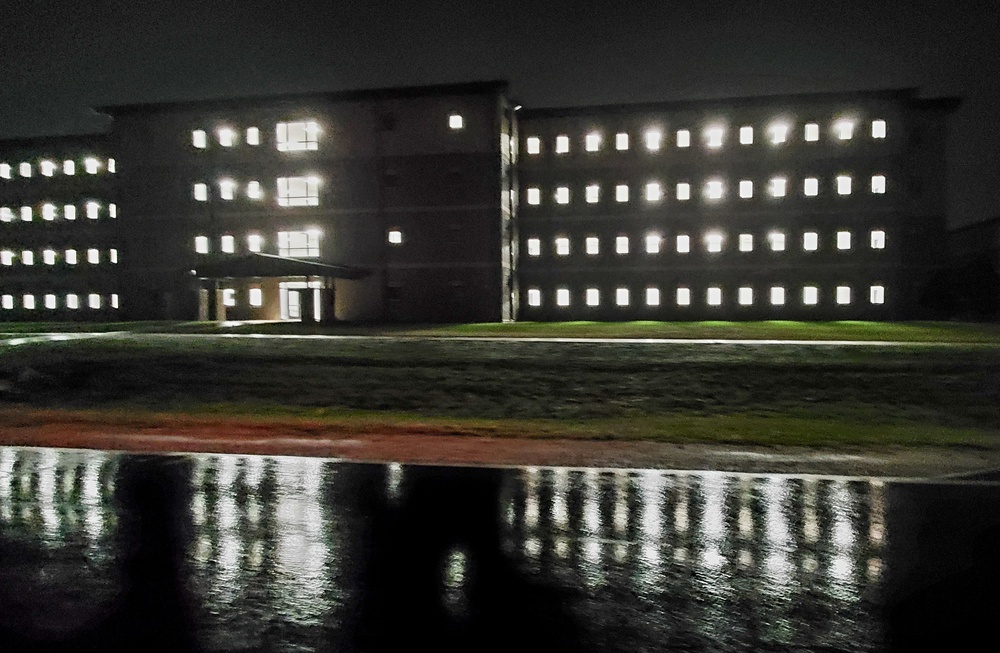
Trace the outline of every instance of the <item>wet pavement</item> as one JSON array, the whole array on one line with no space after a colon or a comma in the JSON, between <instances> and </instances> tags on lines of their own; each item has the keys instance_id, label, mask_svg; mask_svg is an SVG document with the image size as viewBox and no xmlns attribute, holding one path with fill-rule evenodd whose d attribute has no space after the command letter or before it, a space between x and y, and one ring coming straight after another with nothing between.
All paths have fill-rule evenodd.
<instances>
[{"instance_id":1,"label":"wet pavement","mask_svg":"<svg viewBox=\"0 0 1000 653\"><path fill-rule=\"evenodd\" d=\"M175 650L232 651L380 651L419 647L435 650L658 651L854 651L909 650L912 641L956 642L993 607L988 590L996 578L986 556L995 543L995 491L989 482L891 483L875 478L527 467L501 469L360 464L313 458L197 454L144 456L95 451L1 447L0 466L0 649L14 651L134 651L156 644Z\"/></svg>"}]
</instances>

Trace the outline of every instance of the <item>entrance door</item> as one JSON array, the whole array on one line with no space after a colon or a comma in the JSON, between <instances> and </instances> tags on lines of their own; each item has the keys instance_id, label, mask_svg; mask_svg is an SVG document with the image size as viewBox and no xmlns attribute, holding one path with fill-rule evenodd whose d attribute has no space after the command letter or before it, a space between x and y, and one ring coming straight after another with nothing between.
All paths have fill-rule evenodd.
<instances>
[{"instance_id":1,"label":"entrance door","mask_svg":"<svg viewBox=\"0 0 1000 653\"><path fill-rule=\"evenodd\" d=\"M303 281L279 282L281 320L302 320L302 310L301 293L313 291L314 320L319 321L320 317L320 292L321 282L315 281L308 284Z\"/></svg>"}]
</instances>

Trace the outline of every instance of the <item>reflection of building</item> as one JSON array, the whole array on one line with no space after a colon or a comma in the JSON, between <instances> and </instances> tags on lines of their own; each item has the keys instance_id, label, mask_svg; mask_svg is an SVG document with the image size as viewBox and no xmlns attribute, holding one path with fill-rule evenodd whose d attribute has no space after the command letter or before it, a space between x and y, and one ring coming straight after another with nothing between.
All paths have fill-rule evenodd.
<instances>
[{"instance_id":1,"label":"reflection of building","mask_svg":"<svg viewBox=\"0 0 1000 653\"><path fill-rule=\"evenodd\" d=\"M915 314L926 278L939 261L944 225L944 121L956 100L920 100L912 90L804 95L675 103L516 110L507 99L504 82L485 82L430 87L106 107L114 121L93 159L106 169L118 160L116 200L121 214L108 234L93 233L101 262L121 250L117 294L94 282L101 304L129 319L184 318L452 321L525 319L900 318ZM0 144L0 188L10 252L70 247L56 237L68 217L45 206L84 201L88 192L109 211L110 184L91 191L72 182L63 193L61 152L86 138ZM34 277L20 254L9 265L18 276L8 310L11 317L78 315L54 275ZM22 207L47 214L31 230L12 218Z\"/></svg>"}]
</instances>

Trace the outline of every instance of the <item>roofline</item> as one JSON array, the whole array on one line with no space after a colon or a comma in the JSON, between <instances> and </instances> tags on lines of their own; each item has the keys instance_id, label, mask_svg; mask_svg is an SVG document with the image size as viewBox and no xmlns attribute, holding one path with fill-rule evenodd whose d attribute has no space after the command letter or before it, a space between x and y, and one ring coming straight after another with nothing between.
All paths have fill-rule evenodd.
<instances>
[{"instance_id":1,"label":"roofline","mask_svg":"<svg viewBox=\"0 0 1000 653\"><path fill-rule=\"evenodd\" d=\"M108 140L108 132L93 132L76 134L5 138L0 139L0 149L13 149L27 147L34 148L42 146L57 145L63 146L68 145L91 145Z\"/></svg>"},{"instance_id":2,"label":"roofline","mask_svg":"<svg viewBox=\"0 0 1000 653\"><path fill-rule=\"evenodd\" d=\"M278 103L321 100L334 102L376 100L445 95L498 94L505 93L510 84L505 80L478 81L433 85L376 88L321 92L299 92L282 94L220 98L99 106L94 110L113 116L181 109L230 109L261 102Z\"/></svg>"}]
</instances>

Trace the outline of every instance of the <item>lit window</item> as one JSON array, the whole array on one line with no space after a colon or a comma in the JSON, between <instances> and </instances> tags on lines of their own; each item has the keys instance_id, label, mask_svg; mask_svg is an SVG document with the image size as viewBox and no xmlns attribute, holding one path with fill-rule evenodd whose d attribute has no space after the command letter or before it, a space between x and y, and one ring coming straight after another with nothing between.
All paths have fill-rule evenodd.
<instances>
[{"instance_id":1,"label":"lit window","mask_svg":"<svg viewBox=\"0 0 1000 653\"><path fill-rule=\"evenodd\" d=\"M754 132L753 127L749 126L742 126L740 130L739 136L741 144L746 145L753 144L754 138Z\"/></svg>"},{"instance_id":2,"label":"lit window","mask_svg":"<svg viewBox=\"0 0 1000 653\"><path fill-rule=\"evenodd\" d=\"M676 249L677 253L688 253L690 250L690 236L681 234L676 237Z\"/></svg>"},{"instance_id":3,"label":"lit window","mask_svg":"<svg viewBox=\"0 0 1000 653\"><path fill-rule=\"evenodd\" d=\"M814 142L819 140L820 131L818 123L809 123L805 125L804 132L804 140L808 142Z\"/></svg>"},{"instance_id":4,"label":"lit window","mask_svg":"<svg viewBox=\"0 0 1000 653\"><path fill-rule=\"evenodd\" d=\"M628 202L629 196L629 189L628 185L624 184L620 184L616 186L615 193L615 197L617 202Z\"/></svg>"},{"instance_id":5,"label":"lit window","mask_svg":"<svg viewBox=\"0 0 1000 653\"><path fill-rule=\"evenodd\" d=\"M678 287L676 293L676 304L679 306L686 306L690 305L691 301L690 294L690 289L685 287Z\"/></svg>"},{"instance_id":6,"label":"lit window","mask_svg":"<svg viewBox=\"0 0 1000 653\"><path fill-rule=\"evenodd\" d=\"M851 303L851 288L848 286L838 286L836 290L836 301L838 305L846 305Z\"/></svg>"},{"instance_id":7,"label":"lit window","mask_svg":"<svg viewBox=\"0 0 1000 653\"><path fill-rule=\"evenodd\" d=\"M770 289L770 301L771 305L779 306L785 304L785 288L780 286L775 286Z\"/></svg>"},{"instance_id":8,"label":"lit window","mask_svg":"<svg viewBox=\"0 0 1000 653\"><path fill-rule=\"evenodd\" d=\"M235 238L231 235L223 235L221 238L221 251L224 253L230 253L230 254L235 252Z\"/></svg>"},{"instance_id":9,"label":"lit window","mask_svg":"<svg viewBox=\"0 0 1000 653\"><path fill-rule=\"evenodd\" d=\"M814 286L804 286L803 291L802 300L804 305L816 305L818 302L818 288Z\"/></svg>"},{"instance_id":10,"label":"lit window","mask_svg":"<svg viewBox=\"0 0 1000 653\"><path fill-rule=\"evenodd\" d=\"M21 253L21 262L23 265L30 266L34 265L34 253L29 250L23 250Z\"/></svg>"},{"instance_id":11,"label":"lit window","mask_svg":"<svg viewBox=\"0 0 1000 653\"><path fill-rule=\"evenodd\" d=\"M15 215L13 211L8 207L2 207L0 210L0 219L4 222L10 222L15 219Z\"/></svg>"},{"instance_id":12,"label":"lit window","mask_svg":"<svg viewBox=\"0 0 1000 653\"><path fill-rule=\"evenodd\" d=\"M250 288L248 294L248 302L251 307L261 307L263 304L263 294L261 288Z\"/></svg>"},{"instance_id":13,"label":"lit window","mask_svg":"<svg viewBox=\"0 0 1000 653\"><path fill-rule=\"evenodd\" d=\"M662 196L661 184L657 182L651 182L646 184L645 190L646 196L646 200L649 202L657 202L661 200Z\"/></svg>"},{"instance_id":14,"label":"lit window","mask_svg":"<svg viewBox=\"0 0 1000 653\"><path fill-rule=\"evenodd\" d=\"M738 301L739 305L745 306L749 306L753 304L753 289L750 287L740 287L738 290Z\"/></svg>"},{"instance_id":15,"label":"lit window","mask_svg":"<svg viewBox=\"0 0 1000 653\"><path fill-rule=\"evenodd\" d=\"M599 238L594 236L586 237L585 244L586 255L597 255L599 252Z\"/></svg>"},{"instance_id":16,"label":"lit window","mask_svg":"<svg viewBox=\"0 0 1000 653\"><path fill-rule=\"evenodd\" d=\"M785 247L785 233L774 231L768 234L768 240L772 251L784 251Z\"/></svg>"},{"instance_id":17,"label":"lit window","mask_svg":"<svg viewBox=\"0 0 1000 653\"><path fill-rule=\"evenodd\" d=\"M43 264L48 265L54 265L56 261L56 252L51 249L44 249L43 252Z\"/></svg>"},{"instance_id":18,"label":"lit window","mask_svg":"<svg viewBox=\"0 0 1000 653\"><path fill-rule=\"evenodd\" d=\"M319 206L319 179L315 177L293 177L291 178L278 178L277 182L278 190L278 202L280 206Z\"/></svg>"},{"instance_id":19,"label":"lit window","mask_svg":"<svg viewBox=\"0 0 1000 653\"><path fill-rule=\"evenodd\" d=\"M660 306L660 292L659 288L655 287L646 287L646 306Z\"/></svg>"},{"instance_id":20,"label":"lit window","mask_svg":"<svg viewBox=\"0 0 1000 653\"><path fill-rule=\"evenodd\" d=\"M286 232L278 232L278 244L279 256L288 257L320 257L320 231L313 229L308 231Z\"/></svg>"},{"instance_id":21,"label":"lit window","mask_svg":"<svg viewBox=\"0 0 1000 653\"><path fill-rule=\"evenodd\" d=\"M616 288L616 306L628 306L630 302L630 294L628 288Z\"/></svg>"},{"instance_id":22,"label":"lit window","mask_svg":"<svg viewBox=\"0 0 1000 653\"><path fill-rule=\"evenodd\" d=\"M19 176L26 178L30 178L32 175L32 168L31 164L26 162L19 163Z\"/></svg>"},{"instance_id":23,"label":"lit window","mask_svg":"<svg viewBox=\"0 0 1000 653\"><path fill-rule=\"evenodd\" d=\"M108 207L108 213L109 217L113 219L117 218L117 205L114 203L110 203Z\"/></svg>"},{"instance_id":24,"label":"lit window","mask_svg":"<svg viewBox=\"0 0 1000 653\"><path fill-rule=\"evenodd\" d=\"M586 187L585 198L587 203L597 203L599 200L599 185L595 184L591 184Z\"/></svg>"},{"instance_id":25,"label":"lit window","mask_svg":"<svg viewBox=\"0 0 1000 653\"><path fill-rule=\"evenodd\" d=\"M192 133L192 145L196 148L203 149L207 147L207 133L203 130L194 130Z\"/></svg>"},{"instance_id":26,"label":"lit window","mask_svg":"<svg viewBox=\"0 0 1000 653\"><path fill-rule=\"evenodd\" d=\"M810 196L810 197L818 195L818 178L807 178L804 180L803 191L805 196Z\"/></svg>"},{"instance_id":27,"label":"lit window","mask_svg":"<svg viewBox=\"0 0 1000 653\"><path fill-rule=\"evenodd\" d=\"M569 238L565 237L558 237L555 239L556 253L559 256L568 256L570 253L570 242Z\"/></svg>"},{"instance_id":28,"label":"lit window","mask_svg":"<svg viewBox=\"0 0 1000 653\"><path fill-rule=\"evenodd\" d=\"M874 285L870 287L870 304L884 304L884 287L879 285Z\"/></svg>"},{"instance_id":29,"label":"lit window","mask_svg":"<svg viewBox=\"0 0 1000 653\"><path fill-rule=\"evenodd\" d=\"M526 149L527 153L532 155L536 155L540 153L540 138L536 137L528 137L526 140Z\"/></svg>"},{"instance_id":30,"label":"lit window","mask_svg":"<svg viewBox=\"0 0 1000 653\"><path fill-rule=\"evenodd\" d=\"M75 205L65 205L63 217L67 220L76 220L76 209Z\"/></svg>"},{"instance_id":31,"label":"lit window","mask_svg":"<svg viewBox=\"0 0 1000 653\"><path fill-rule=\"evenodd\" d=\"M52 294L46 294L44 297L44 305L46 309L55 309L57 306L57 300L56 295Z\"/></svg>"},{"instance_id":32,"label":"lit window","mask_svg":"<svg viewBox=\"0 0 1000 653\"><path fill-rule=\"evenodd\" d=\"M70 176L75 175L75 162L72 160L65 160L63 163L63 173Z\"/></svg>"},{"instance_id":33,"label":"lit window","mask_svg":"<svg viewBox=\"0 0 1000 653\"><path fill-rule=\"evenodd\" d=\"M562 187L557 187L555 194L555 199L558 204L562 204L564 205L569 203L570 197L569 188L564 186Z\"/></svg>"},{"instance_id":34,"label":"lit window","mask_svg":"<svg viewBox=\"0 0 1000 653\"><path fill-rule=\"evenodd\" d=\"M540 205L540 192L539 188L535 187L531 187L527 189L526 194L527 203L530 205Z\"/></svg>"},{"instance_id":35,"label":"lit window","mask_svg":"<svg viewBox=\"0 0 1000 653\"><path fill-rule=\"evenodd\" d=\"M722 146L725 132L723 128L719 127L713 127L705 130L704 135L707 147L712 148L718 148Z\"/></svg>"},{"instance_id":36,"label":"lit window","mask_svg":"<svg viewBox=\"0 0 1000 653\"><path fill-rule=\"evenodd\" d=\"M23 304L23 308L30 310L34 310L36 307L35 299L33 295L27 294L22 297Z\"/></svg>"},{"instance_id":37,"label":"lit window","mask_svg":"<svg viewBox=\"0 0 1000 653\"><path fill-rule=\"evenodd\" d=\"M879 139L886 138L887 128L885 120L877 119L879 120L873 120L871 126L871 132L872 138Z\"/></svg>"},{"instance_id":38,"label":"lit window","mask_svg":"<svg viewBox=\"0 0 1000 653\"><path fill-rule=\"evenodd\" d=\"M84 168L86 173L89 174L94 175L98 173L100 166L99 160L93 157L87 157L84 162Z\"/></svg>"},{"instance_id":39,"label":"lit window","mask_svg":"<svg viewBox=\"0 0 1000 653\"><path fill-rule=\"evenodd\" d=\"M662 138L662 134L659 130L653 129L645 131L645 144L648 151L657 151L660 149Z\"/></svg>"},{"instance_id":40,"label":"lit window","mask_svg":"<svg viewBox=\"0 0 1000 653\"><path fill-rule=\"evenodd\" d=\"M712 200L717 200L723 198L724 191L723 182L719 180L711 180L706 183L704 191L706 198Z\"/></svg>"},{"instance_id":41,"label":"lit window","mask_svg":"<svg viewBox=\"0 0 1000 653\"><path fill-rule=\"evenodd\" d=\"M117 249L113 248L109 250L109 259L112 264L118 264L118 253Z\"/></svg>"},{"instance_id":42,"label":"lit window","mask_svg":"<svg viewBox=\"0 0 1000 653\"><path fill-rule=\"evenodd\" d=\"M75 249L66 249L65 252L65 262L70 265L75 265L78 263L77 252Z\"/></svg>"},{"instance_id":43,"label":"lit window","mask_svg":"<svg viewBox=\"0 0 1000 653\"><path fill-rule=\"evenodd\" d=\"M56 215L56 207L52 204L47 203L42 206L42 216L43 220L50 221L54 220Z\"/></svg>"},{"instance_id":44,"label":"lit window","mask_svg":"<svg viewBox=\"0 0 1000 653\"><path fill-rule=\"evenodd\" d=\"M223 290L223 305L228 307L232 307L236 306L236 293L235 289L227 288Z\"/></svg>"},{"instance_id":45,"label":"lit window","mask_svg":"<svg viewBox=\"0 0 1000 653\"><path fill-rule=\"evenodd\" d=\"M236 137L236 133L232 128L225 127L218 130L217 134L220 145L224 147L230 147L235 145Z\"/></svg>"},{"instance_id":46,"label":"lit window","mask_svg":"<svg viewBox=\"0 0 1000 653\"><path fill-rule=\"evenodd\" d=\"M246 129L245 135L246 145L256 146L260 144L260 133L259 128L255 127L250 127Z\"/></svg>"},{"instance_id":47,"label":"lit window","mask_svg":"<svg viewBox=\"0 0 1000 653\"><path fill-rule=\"evenodd\" d=\"M657 254L660 252L662 237L657 233L648 233L645 237L645 249L647 254Z\"/></svg>"},{"instance_id":48,"label":"lit window","mask_svg":"<svg viewBox=\"0 0 1000 653\"><path fill-rule=\"evenodd\" d=\"M247 197L251 199L257 200L262 199L263 195L261 184L257 181L250 181L247 186Z\"/></svg>"},{"instance_id":49,"label":"lit window","mask_svg":"<svg viewBox=\"0 0 1000 653\"><path fill-rule=\"evenodd\" d=\"M837 231L837 250L849 250L851 247L851 232L847 231Z\"/></svg>"},{"instance_id":50,"label":"lit window","mask_svg":"<svg viewBox=\"0 0 1000 653\"><path fill-rule=\"evenodd\" d=\"M789 128L788 124L784 123L774 123L769 128L770 142L775 145L785 143L787 139Z\"/></svg>"},{"instance_id":51,"label":"lit window","mask_svg":"<svg viewBox=\"0 0 1000 653\"><path fill-rule=\"evenodd\" d=\"M709 306L718 306L722 304L722 289L719 287L710 287L707 291L706 299Z\"/></svg>"},{"instance_id":52,"label":"lit window","mask_svg":"<svg viewBox=\"0 0 1000 653\"><path fill-rule=\"evenodd\" d=\"M594 152L600 150L601 140L601 135L595 132L591 132L585 136L585 149L589 152Z\"/></svg>"},{"instance_id":53,"label":"lit window","mask_svg":"<svg viewBox=\"0 0 1000 653\"><path fill-rule=\"evenodd\" d=\"M621 255L628 254L629 250L629 238L626 236L616 236L616 253Z\"/></svg>"},{"instance_id":54,"label":"lit window","mask_svg":"<svg viewBox=\"0 0 1000 653\"><path fill-rule=\"evenodd\" d=\"M884 194L886 191L886 179L884 175L873 175L871 179L871 192L874 194Z\"/></svg>"},{"instance_id":55,"label":"lit window","mask_svg":"<svg viewBox=\"0 0 1000 653\"><path fill-rule=\"evenodd\" d=\"M537 307L541 305L541 293L539 289L535 288L530 288L527 292L527 297L528 305L533 307Z\"/></svg>"},{"instance_id":56,"label":"lit window","mask_svg":"<svg viewBox=\"0 0 1000 653\"><path fill-rule=\"evenodd\" d=\"M75 310L79 308L79 298L77 294L71 294L66 294L65 300L66 308Z\"/></svg>"},{"instance_id":57,"label":"lit window","mask_svg":"<svg viewBox=\"0 0 1000 653\"><path fill-rule=\"evenodd\" d=\"M570 291L566 288L559 288L556 292L556 304L561 307L565 307L570 305Z\"/></svg>"},{"instance_id":58,"label":"lit window","mask_svg":"<svg viewBox=\"0 0 1000 653\"><path fill-rule=\"evenodd\" d=\"M676 196L677 200L682 201L686 201L690 199L690 184L685 182L681 182L676 185Z\"/></svg>"},{"instance_id":59,"label":"lit window","mask_svg":"<svg viewBox=\"0 0 1000 653\"><path fill-rule=\"evenodd\" d=\"M847 120L839 120L834 125L834 132L839 140L848 140L852 138L853 134L854 125L853 121Z\"/></svg>"},{"instance_id":60,"label":"lit window","mask_svg":"<svg viewBox=\"0 0 1000 653\"><path fill-rule=\"evenodd\" d=\"M872 249L885 249L885 230L872 230L870 236L870 245Z\"/></svg>"},{"instance_id":61,"label":"lit window","mask_svg":"<svg viewBox=\"0 0 1000 653\"><path fill-rule=\"evenodd\" d=\"M676 146L679 148L686 148L690 146L690 134L689 130L678 130L676 133Z\"/></svg>"},{"instance_id":62,"label":"lit window","mask_svg":"<svg viewBox=\"0 0 1000 653\"><path fill-rule=\"evenodd\" d=\"M739 235L739 251L744 252L748 252L753 251L753 235L748 233L744 233Z\"/></svg>"},{"instance_id":63,"label":"lit window","mask_svg":"<svg viewBox=\"0 0 1000 653\"><path fill-rule=\"evenodd\" d=\"M99 264L100 260L99 250L95 248L87 249L87 262L90 264Z\"/></svg>"},{"instance_id":64,"label":"lit window","mask_svg":"<svg viewBox=\"0 0 1000 653\"><path fill-rule=\"evenodd\" d=\"M626 133L617 133L616 136L616 149L620 151L629 150L629 135Z\"/></svg>"},{"instance_id":65,"label":"lit window","mask_svg":"<svg viewBox=\"0 0 1000 653\"><path fill-rule=\"evenodd\" d=\"M204 236L196 236L195 239L195 249L196 253L203 254L207 254L209 251L209 241L208 237Z\"/></svg>"},{"instance_id":66,"label":"lit window","mask_svg":"<svg viewBox=\"0 0 1000 653\"><path fill-rule=\"evenodd\" d=\"M33 212L32 207L28 206L24 206L20 208L20 216L22 221L31 221L33 217Z\"/></svg>"},{"instance_id":67,"label":"lit window","mask_svg":"<svg viewBox=\"0 0 1000 653\"><path fill-rule=\"evenodd\" d=\"M56 167L55 163L51 161L42 161L39 166L40 171L43 176L50 177L54 174Z\"/></svg>"},{"instance_id":68,"label":"lit window","mask_svg":"<svg viewBox=\"0 0 1000 653\"><path fill-rule=\"evenodd\" d=\"M3 309L9 310L13 309L14 305L14 300L13 295L5 294L0 301Z\"/></svg>"},{"instance_id":69,"label":"lit window","mask_svg":"<svg viewBox=\"0 0 1000 653\"><path fill-rule=\"evenodd\" d=\"M99 211L100 207L99 203L95 202L87 202L86 207L86 217L91 220L97 220L99 216Z\"/></svg>"},{"instance_id":70,"label":"lit window","mask_svg":"<svg viewBox=\"0 0 1000 653\"><path fill-rule=\"evenodd\" d=\"M569 137L565 135L560 135L556 137L556 153L560 154L569 153Z\"/></svg>"},{"instance_id":71,"label":"lit window","mask_svg":"<svg viewBox=\"0 0 1000 653\"><path fill-rule=\"evenodd\" d=\"M98 294L92 294L94 293L88 295L88 306L92 309L101 309L101 296Z\"/></svg>"},{"instance_id":72,"label":"lit window","mask_svg":"<svg viewBox=\"0 0 1000 653\"><path fill-rule=\"evenodd\" d=\"M818 248L818 233L809 231L803 233L803 251L816 251Z\"/></svg>"},{"instance_id":73,"label":"lit window","mask_svg":"<svg viewBox=\"0 0 1000 653\"><path fill-rule=\"evenodd\" d=\"M318 150L319 125L314 121L302 122L278 123L276 127L277 144L277 150L282 152L297 151Z\"/></svg>"},{"instance_id":74,"label":"lit window","mask_svg":"<svg viewBox=\"0 0 1000 653\"><path fill-rule=\"evenodd\" d=\"M591 307L598 306L600 302L600 294L599 289L595 288L588 288L586 291L586 305Z\"/></svg>"},{"instance_id":75,"label":"lit window","mask_svg":"<svg viewBox=\"0 0 1000 653\"><path fill-rule=\"evenodd\" d=\"M12 266L14 258L14 253L9 250L0 251L0 263L4 266Z\"/></svg>"},{"instance_id":76,"label":"lit window","mask_svg":"<svg viewBox=\"0 0 1000 653\"><path fill-rule=\"evenodd\" d=\"M722 251L723 237L721 233L717 232L709 232L704 236L706 250L711 253L717 253Z\"/></svg>"},{"instance_id":77,"label":"lit window","mask_svg":"<svg viewBox=\"0 0 1000 653\"><path fill-rule=\"evenodd\" d=\"M453 130L460 130L464 128L464 120L462 115L458 114L451 114L449 117L449 128Z\"/></svg>"},{"instance_id":78,"label":"lit window","mask_svg":"<svg viewBox=\"0 0 1000 653\"><path fill-rule=\"evenodd\" d=\"M207 184L203 183L196 183L193 187L193 196L196 201L207 201L208 195Z\"/></svg>"},{"instance_id":79,"label":"lit window","mask_svg":"<svg viewBox=\"0 0 1000 653\"><path fill-rule=\"evenodd\" d=\"M773 197L777 198L785 196L786 192L787 180L782 177L775 177L770 180L769 185L769 194Z\"/></svg>"},{"instance_id":80,"label":"lit window","mask_svg":"<svg viewBox=\"0 0 1000 653\"><path fill-rule=\"evenodd\" d=\"M219 182L221 200L233 200L235 196L236 183L232 180L225 179Z\"/></svg>"},{"instance_id":81,"label":"lit window","mask_svg":"<svg viewBox=\"0 0 1000 653\"><path fill-rule=\"evenodd\" d=\"M263 245L263 237L258 234L248 234L247 239L247 245L250 252L258 253L262 251Z\"/></svg>"},{"instance_id":82,"label":"lit window","mask_svg":"<svg viewBox=\"0 0 1000 653\"><path fill-rule=\"evenodd\" d=\"M529 256L539 256L541 252L540 249L540 238L528 238L526 242L527 248L527 252Z\"/></svg>"},{"instance_id":83,"label":"lit window","mask_svg":"<svg viewBox=\"0 0 1000 653\"><path fill-rule=\"evenodd\" d=\"M837 177L837 191L839 195L847 195L851 194L852 178L849 176L841 175Z\"/></svg>"},{"instance_id":84,"label":"lit window","mask_svg":"<svg viewBox=\"0 0 1000 653\"><path fill-rule=\"evenodd\" d=\"M744 199L752 198L753 194L753 181L749 180L741 180L739 183L739 196Z\"/></svg>"},{"instance_id":85,"label":"lit window","mask_svg":"<svg viewBox=\"0 0 1000 653\"><path fill-rule=\"evenodd\" d=\"M0 163L0 178L7 179L11 179L12 175L12 168L10 164L6 163Z\"/></svg>"},{"instance_id":86,"label":"lit window","mask_svg":"<svg viewBox=\"0 0 1000 653\"><path fill-rule=\"evenodd\" d=\"M115 309L119 309L119 297L117 293L113 293L110 297L111 297L111 307Z\"/></svg>"}]
</instances>

